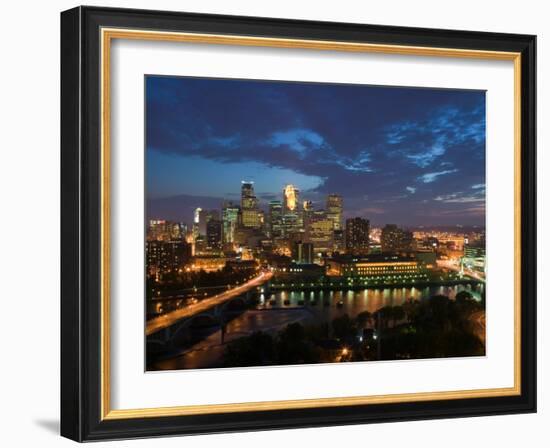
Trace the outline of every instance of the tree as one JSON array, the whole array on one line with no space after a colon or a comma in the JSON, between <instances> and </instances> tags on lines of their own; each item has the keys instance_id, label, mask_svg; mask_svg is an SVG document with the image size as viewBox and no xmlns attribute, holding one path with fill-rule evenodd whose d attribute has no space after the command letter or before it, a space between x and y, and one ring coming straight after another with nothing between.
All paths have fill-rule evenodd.
<instances>
[{"instance_id":1,"label":"tree","mask_svg":"<svg viewBox=\"0 0 550 448\"><path fill-rule=\"evenodd\" d=\"M356 316L356 320L357 324L360 328L365 328L368 324L373 314L368 311L363 311Z\"/></svg>"},{"instance_id":2,"label":"tree","mask_svg":"<svg viewBox=\"0 0 550 448\"><path fill-rule=\"evenodd\" d=\"M314 363L319 362L319 351L312 342L306 336L305 328L299 323L293 323L288 325L283 331L279 333L276 350L277 354L277 364L291 364Z\"/></svg>"},{"instance_id":3,"label":"tree","mask_svg":"<svg viewBox=\"0 0 550 448\"><path fill-rule=\"evenodd\" d=\"M402 306L393 306L391 310L391 315L393 322L393 327L395 327L397 322L405 318L406 316L404 309Z\"/></svg>"},{"instance_id":4,"label":"tree","mask_svg":"<svg viewBox=\"0 0 550 448\"><path fill-rule=\"evenodd\" d=\"M227 367L239 367L265 365L270 365L274 363L274 347L273 338L268 334L261 332L257 332L247 337L240 338L228 344L224 353L223 360L223 365Z\"/></svg>"},{"instance_id":5,"label":"tree","mask_svg":"<svg viewBox=\"0 0 550 448\"><path fill-rule=\"evenodd\" d=\"M343 316L333 319L332 323L333 333L336 338L341 339L347 339L355 336L357 332L353 322L347 314L344 314Z\"/></svg>"}]
</instances>

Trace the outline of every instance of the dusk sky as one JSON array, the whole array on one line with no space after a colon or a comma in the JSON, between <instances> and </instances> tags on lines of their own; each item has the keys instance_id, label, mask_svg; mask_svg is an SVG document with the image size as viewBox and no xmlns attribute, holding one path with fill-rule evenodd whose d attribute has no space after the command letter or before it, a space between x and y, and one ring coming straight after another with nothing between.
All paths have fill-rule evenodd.
<instances>
[{"instance_id":1,"label":"dusk sky","mask_svg":"<svg viewBox=\"0 0 550 448\"><path fill-rule=\"evenodd\" d=\"M163 218L191 223L193 208L220 208L224 199L239 202L241 180L252 180L263 209L271 199L281 199L284 185L293 184L301 190L301 199L311 199L317 208L324 208L326 194L339 193L344 197L344 217L362 216L377 226L392 222L404 226L485 225L485 92L457 90L314 83L146 76L146 157L147 218Z\"/></svg>"}]
</instances>

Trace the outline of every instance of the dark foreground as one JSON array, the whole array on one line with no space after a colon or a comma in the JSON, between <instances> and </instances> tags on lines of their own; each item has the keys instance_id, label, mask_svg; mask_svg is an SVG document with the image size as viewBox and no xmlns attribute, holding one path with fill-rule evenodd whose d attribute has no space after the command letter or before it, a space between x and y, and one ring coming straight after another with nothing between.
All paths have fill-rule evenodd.
<instances>
[{"instance_id":1,"label":"dark foreground","mask_svg":"<svg viewBox=\"0 0 550 448\"><path fill-rule=\"evenodd\" d=\"M148 370L171 370L195 368L237 367L287 365L321 363L481 356L485 355L485 310L484 301L477 300L467 291L461 291L452 299L443 295L437 295L421 300L410 299L397 306L387 305L373 312L364 311L352 316L344 312L337 317L321 323L317 323L307 308L280 310L250 310L245 313L247 329L253 328L252 332L245 335L238 330L243 318L229 322L226 337L221 340L219 332L213 332L200 341L176 354L172 354L165 359L157 359L148 366Z\"/></svg>"}]
</instances>

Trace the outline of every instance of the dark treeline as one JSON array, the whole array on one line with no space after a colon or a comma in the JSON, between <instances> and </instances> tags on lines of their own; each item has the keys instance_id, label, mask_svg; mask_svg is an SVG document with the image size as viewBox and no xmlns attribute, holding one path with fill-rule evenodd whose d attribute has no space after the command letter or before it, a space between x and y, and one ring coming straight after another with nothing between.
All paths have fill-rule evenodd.
<instances>
[{"instance_id":1,"label":"dark treeline","mask_svg":"<svg viewBox=\"0 0 550 448\"><path fill-rule=\"evenodd\" d=\"M373 313L363 312L351 319L347 314L320 325L303 325L295 322L274 335L262 332L258 332L229 343L225 350L223 364L228 367L300 364L335 362L386 360L474 356L485 355L485 346L476 333L475 323L472 318L478 312L484 313L484 303L474 300L469 292L464 291L457 294L455 301L440 295L424 300L410 300L401 306L387 306Z\"/></svg>"}]
</instances>

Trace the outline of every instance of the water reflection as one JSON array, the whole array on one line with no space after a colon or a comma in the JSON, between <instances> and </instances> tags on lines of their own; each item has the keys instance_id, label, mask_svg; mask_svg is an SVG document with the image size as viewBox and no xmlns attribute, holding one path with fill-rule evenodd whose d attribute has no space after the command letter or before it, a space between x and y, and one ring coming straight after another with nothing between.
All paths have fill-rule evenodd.
<instances>
[{"instance_id":1,"label":"water reflection","mask_svg":"<svg viewBox=\"0 0 550 448\"><path fill-rule=\"evenodd\" d=\"M407 287L376 289L325 291L289 291L285 290L270 294L258 308L285 308L308 307L318 319L329 320L346 313L352 317L363 311L373 312L385 306L396 306L401 305L409 299L421 300L436 295L445 295L454 300L457 293L464 290L469 291L475 299L480 300L484 285L480 284L473 286L467 285L440 286L420 288L414 287Z\"/></svg>"}]
</instances>

